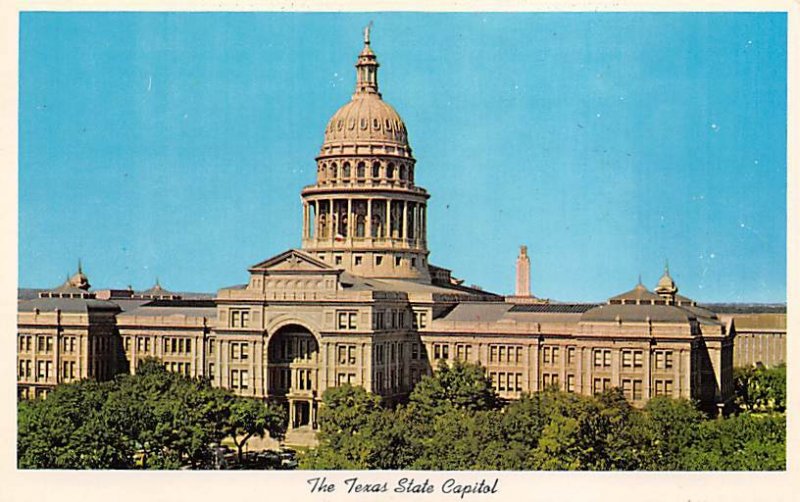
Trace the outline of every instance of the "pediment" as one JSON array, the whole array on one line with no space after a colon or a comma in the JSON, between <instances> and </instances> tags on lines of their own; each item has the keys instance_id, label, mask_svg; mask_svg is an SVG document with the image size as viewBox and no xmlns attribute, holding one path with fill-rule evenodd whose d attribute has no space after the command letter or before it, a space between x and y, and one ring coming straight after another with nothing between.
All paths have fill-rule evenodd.
<instances>
[{"instance_id":1,"label":"pediment","mask_svg":"<svg viewBox=\"0 0 800 502\"><path fill-rule=\"evenodd\" d=\"M301 273L315 272L319 273L323 272L338 273L339 271L318 259L304 252L295 249L291 249L259 263L253 266L248 270L251 272L271 272L290 273L294 272Z\"/></svg>"}]
</instances>

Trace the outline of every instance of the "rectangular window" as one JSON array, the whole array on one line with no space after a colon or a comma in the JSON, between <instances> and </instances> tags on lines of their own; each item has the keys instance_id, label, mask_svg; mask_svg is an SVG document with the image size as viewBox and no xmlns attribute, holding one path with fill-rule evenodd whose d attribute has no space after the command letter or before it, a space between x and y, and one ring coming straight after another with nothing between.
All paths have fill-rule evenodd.
<instances>
[{"instance_id":1,"label":"rectangular window","mask_svg":"<svg viewBox=\"0 0 800 502\"><path fill-rule=\"evenodd\" d=\"M441 348L439 344L434 344L434 359L438 359L437 360L441 358Z\"/></svg>"},{"instance_id":2,"label":"rectangular window","mask_svg":"<svg viewBox=\"0 0 800 502\"><path fill-rule=\"evenodd\" d=\"M655 357L656 369L669 369L673 367L673 352L669 350L660 350L655 352Z\"/></svg>"},{"instance_id":3,"label":"rectangular window","mask_svg":"<svg viewBox=\"0 0 800 502\"><path fill-rule=\"evenodd\" d=\"M419 345L416 343L412 343L411 346L411 359L416 361L419 357Z\"/></svg>"},{"instance_id":4,"label":"rectangular window","mask_svg":"<svg viewBox=\"0 0 800 502\"><path fill-rule=\"evenodd\" d=\"M241 385L241 389L247 389L249 385L249 372L246 370L241 370L240 375Z\"/></svg>"},{"instance_id":5,"label":"rectangular window","mask_svg":"<svg viewBox=\"0 0 800 502\"><path fill-rule=\"evenodd\" d=\"M624 397L629 400L633 400L633 387L632 380L628 379L622 379L622 388Z\"/></svg>"},{"instance_id":6,"label":"rectangular window","mask_svg":"<svg viewBox=\"0 0 800 502\"><path fill-rule=\"evenodd\" d=\"M623 350L622 353L622 367L626 368L630 368L633 367L633 355L632 351L628 350Z\"/></svg>"},{"instance_id":7,"label":"rectangular window","mask_svg":"<svg viewBox=\"0 0 800 502\"><path fill-rule=\"evenodd\" d=\"M498 390L501 391L505 391L506 389L506 380L505 373L503 372L499 372L498 375Z\"/></svg>"},{"instance_id":8,"label":"rectangular window","mask_svg":"<svg viewBox=\"0 0 800 502\"><path fill-rule=\"evenodd\" d=\"M611 349L595 349L593 352L594 367L610 367L611 363Z\"/></svg>"},{"instance_id":9,"label":"rectangular window","mask_svg":"<svg viewBox=\"0 0 800 502\"><path fill-rule=\"evenodd\" d=\"M208 368L208 378L212 380L215 378L215 364L213 363L209 363Z\"/></svg>"},{"instance_id":10,"label":"rectangular window","mask_svg":"<svg viewBox=\"0 0 800 502\"><path fill-rule=\"evenodd\" d=\"M240 323L241 315L241 311L235 310L231 310L230 315L231 323L230 327L238 327Z\"/></svg>"},{"instance_id":11,"label":"rectangular window","mask_svg":"<svg viewBox=\"0 0 800 502\"><path fill-rule=\"evenodd\" d=\"M448 344L444 344L442 347L442 358L445 359L449 359L449 346Z\"/></svg>"},{"instance_id":12,"label":"rectangular window","mask_svg":"<svg viewBox=\"0 0 800 502\"><path fill-rule=\"evenodd\" d=\"M543 353L542 362L545 364L550 364L551 360L551 356L550 347L544 347L543 349ZM502 355L502 350L501 353Z\"/></svg>"},{"instance_id":13,"label":"rectangular window","mask_svg":"<svg viewBox=\"0 0 800 502\"><path fill-rule=\"evenodd\" d=\"M494 362L497 361L497 355L498 349L497 345L491 345L490 348L490 362Z\"/></svg>"},{"instance_id":14,"label":"rectangular window","mask_svg":"<svg viewBox=\"0 0 800 502\"><path fill-rule=\"evenodd\" d=\"M470 345L466 345L465 348L465 360L468 361L471 359L471 350L472 346Z\"/></svg>"},{"instance_id":15,"label":"rectangular window","mask_svg":"<svg viewBox=\"0 0 800 502\"><path fill-rule=\"evenodd\" d=\"M209 339L211 340L208 340L208 353L210 354L214 354L215 352L215 342L213 339Z\"/></svg>"},{"instance_id":16,"label":"rectangular window","mask_svg":"<svg viewBox=\"0 0 800 502\"><path fill-rule=\"evenodd\" d=\"M557 365L559 361L559 348L557 347L553 347L552 350L552 363L553 365Z\"/></svg>"},{"instance_id":17,"label":"rectangular window","mask_svg":"<svg viewBox=\"0 0 800 502\"><path fill-rule=\"evenodd\" d=\"M575 392L575 375L571 374L568 374L567 377L566 384L566 388L567 392Z\"/></svg>"},{"instance_id":18,"label":"rectangular window","mask_svg":"<svg viewBox=\"0 0 800 502\"><path fill-rule=\"evenodd\" d=\"M520 373L516 373L515 376L515 390L519 392L523 391L522 390L522 374Z\"/></svg>"},{"instance_id":19,"label":"rectangular window","mask_svg":"<svg viewBox=\"0 0 800 502\"><path fill-rule=\"evenodd\" d=\"M186 339L185 343L185 347L186 353L191 353L191 339Z\"/></svg>"},{"instance_id":20,"label":"rectangular window","mask_svg":"<svg viewBox=\"0 0 800 502\"><path fill-rule=\"evenodd\" d=\"M241 359L244 360L248 359L248 347L249 347L248 343L245 342L240 344L241 346L240 350L241 352Z\"/></svg>"},{"instance_id":21,"label":"rectangular window","mask_svg":"<svg viewBox=\"0 0 800 502\"><path fill-rule=\"evenodd\" d=\"M344 365L342 364L346 364L347 360L347 347L342 345L339 345L337 351L338 349L338 363Z\"/></svg>"},{"instance_id":22,"label":"rectangular window","mask_svg":"<svg viewBox=\"0 0 800 502\"><path fill-rule=\"evenodd\" d=\"M567 352L567 365L571 365L575 363L575 359L576 349L575 347L568 347Z\"/></svg>"},{"instance_id":23,"label":"rectangular window","mask_svg":"<svg viewBox=\"0 0 800 502\"><path fill-rule=\"evenodd\" d=\"M521 346L517 346L515 352L516 353L515 360L516 363L521 363L522 361L522 348Z\"/></svg>"},{"instance_id":24,"label":"rectangular window","mask_svg":"<svg viewBox=\"0 0 800 502\"><path fill-rule=\"evenodd\" d=\"M643 396L643 384L642 380L633 380L633 400L638 401L642 400Z\"/></svg>"},{"instance_id":25,"label":"rectangular window","mask_svg":"<svg viewBox=\"0 0 800 502\"><path fill-rule=\"evenodd\" d=\"M639 350L635 350L633 354L633 359L634 367L635 367L639 368L643 366L643 351Z\"/></svg>"},{"instance_id":26,"label":"rectangular window","mask_svg":"<svg viewBox=\"0 0 800 502\"><path fill-rule=\"evenodd\" d=\"M239 343L231 343L230 348L231 346L231 358L235 360L241 359L240 358L240 347Z\"/></svg>"},{"instance_id":27,"label":"rectangular window","mask_svg":"<svg viewBox=\"0 0 800 502\"><path fill-rule=\"evenodd\" d=\"M344 330L352 330L357 329L357 312L345 311L337 311L337 329Z\"/></svg>"}]
</instances>

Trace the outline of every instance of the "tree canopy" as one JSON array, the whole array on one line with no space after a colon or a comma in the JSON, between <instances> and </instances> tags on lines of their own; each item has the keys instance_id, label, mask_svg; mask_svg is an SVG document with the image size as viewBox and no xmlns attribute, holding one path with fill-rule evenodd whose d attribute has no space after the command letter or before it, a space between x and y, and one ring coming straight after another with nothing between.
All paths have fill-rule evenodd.
<instances>
[{"instance_id":1,"label":"tree canopy","mask_svg":"<svg viewBox=\"0 0 800 502\"><path fill-rule=\"evenodd\" d=\"M268 434L281 439L285 431L285 418L281 409L272 404L253 399L234 396L230 391L211 387L207 380L186 378L166 371L158 360L149 359L142 362L135 375L120 375L114 381L101 383L86 381L60 385L43 400L20 401L18 415L18 467L23 468L116 469L137 468L172 469L187 465L197 468L208 468L214 464L210 445L230 436L239 449L251 436Z\"/></svg>"},{"instance_id":2,"label":"tree canopy","mask_svg":"<svg viewBox=\"0 0 800 502\"><path fill-rule=\"evenodd\" d=\"M727 418L707 417L691 401L661 397L651 399L643 409L632 408L617 388L592 397L548 389L502 405L480 366L462 363L440 366L435 375L424 378L411 393L408 404L392 408L382 405L379 398L358 387L343 386L326 391L320 418L319 445L302 459L301 467L314 469L549 470L772 470L785 468L785 416L780 414L756 415L746 412Z\"/></svg>"}]
</instances>

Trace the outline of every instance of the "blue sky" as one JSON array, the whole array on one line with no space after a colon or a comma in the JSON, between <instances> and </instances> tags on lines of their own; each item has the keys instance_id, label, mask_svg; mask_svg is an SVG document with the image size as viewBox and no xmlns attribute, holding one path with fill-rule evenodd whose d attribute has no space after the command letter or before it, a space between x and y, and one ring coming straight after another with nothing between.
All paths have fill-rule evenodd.
<instances>
[{"instance_id":1,"label":"blue sky","mask_svg":"<svg viewBox=\"0 0 800 502\"><path fill-rule=\"evenodd\" d=\"M453 269L456 276L502 294L513 292L514 264L520 243L530 246L533 293L558 300L599 301L632 287L639 276L653 288L667 260L682 293L702 301L786 301L786 15L779 13L432 14L422 13L278 14L274 13L22 13L20 27L19 283L26 288L59 285L81 257L93 286L147 288L158 278L170 290L208 291L246 281L248 266L300 243L300 188L314 182L316 157L328 118L351 97L363 25L374 20L373 46L381 64L379 79L383 96L404 118L417 162L416 182L428 190L430 262Z\"/></svg>"}]
</instances>

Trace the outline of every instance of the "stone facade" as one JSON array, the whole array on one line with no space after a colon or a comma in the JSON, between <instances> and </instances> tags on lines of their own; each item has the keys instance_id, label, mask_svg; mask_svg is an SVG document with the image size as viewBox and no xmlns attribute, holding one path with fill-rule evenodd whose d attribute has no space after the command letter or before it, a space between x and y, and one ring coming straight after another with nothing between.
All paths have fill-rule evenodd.
<instances>
[{"instance_id":1,"label":"stone facade","mask_svg":"<svg viewBox=\"0 0 800 502\"><path fill-rule=\"evenodd\" d=\"M20 301L18 320L19 387L22 398L41 394L58 383L83 378L107 379L117 372L135 372L137 362L146 356L160 358L170 371L203 378L242 395L277 400L286 405L292 430L314 430L322 392L343 383L359 385L389 401L404 399L416 383L440 364L460 359L483 365L501 397L510 399L551 386L588 395L616 386L638 407L657 394L696 399L708 409L724 408L731 402L735 323L679 295L667 270L653 292L641 284L601 305L553 303L530 296L530 262L524 249L518 263L516 296L508 298L465 286L446 269L428 263L426 212L428 193L414 183L415 164L404 123L378 92L377 63L367 35L356 65L358 85L351 101L334 114L327 127L319 156L316 183L302 189L302 245L250 267L248 283L219 290L213 298L174 294L157 285L148 291L108 290L92 292L81 270L63 286Z\"/></svg>"}]
</instances>

